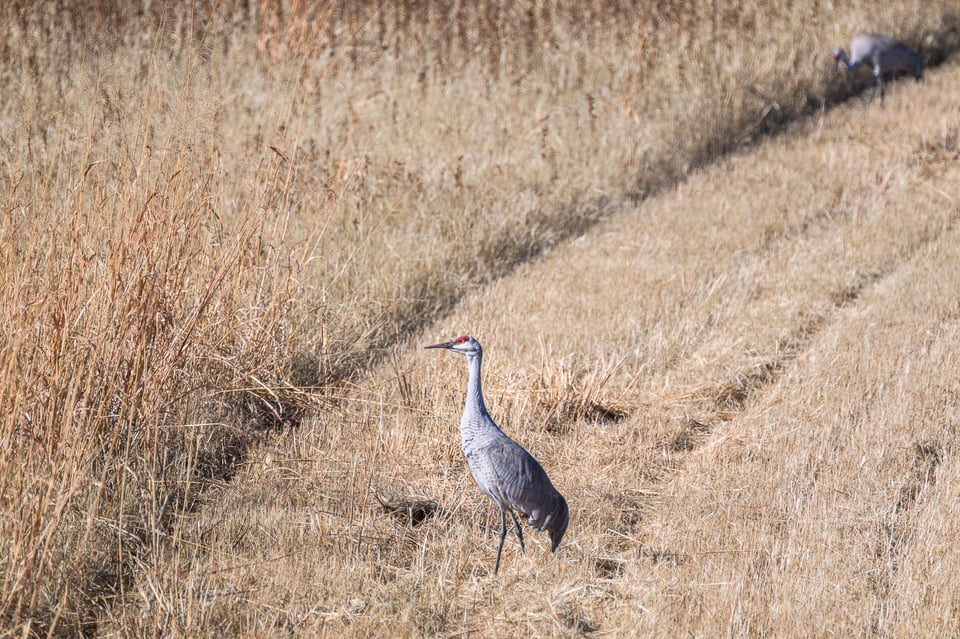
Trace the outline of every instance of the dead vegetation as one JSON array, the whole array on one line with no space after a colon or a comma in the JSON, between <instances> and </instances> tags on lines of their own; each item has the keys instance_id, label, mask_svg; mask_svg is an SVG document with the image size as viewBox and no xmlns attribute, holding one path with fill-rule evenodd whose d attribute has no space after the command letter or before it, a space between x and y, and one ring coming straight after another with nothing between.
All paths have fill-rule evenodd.
<instances>
[{"instance_id":1,"label":"dead vegetation","mask_svg":"<svg viewBox=\"0 0 960 639\"><path fill-rule=\"evenodd\" d=\"M31 3L14 0L0 7L0 327L0 631L16 636L393 635L657 633L772 634L789 626L904 637L957 626L954 503L958 473L951 350L956 344L954 253L957 130L950 78L931 73L924 85L893 84L885 108L849 116L821 110L860 87L858 78L828 76L828 51L861 27L894 32L936 63L958 48L952 3L851 4L829 11L818 3L477 3ZM465 470L456 433L463 374L453 362L425 359L405 345L425 331L450 336L468 330L485 340L492 413L547 466L572 505L570 540L555 559L535 543L496 582L487 578L492 517ZM758 139L752 154L717 158Z\"/></svg>"}]
</instances>

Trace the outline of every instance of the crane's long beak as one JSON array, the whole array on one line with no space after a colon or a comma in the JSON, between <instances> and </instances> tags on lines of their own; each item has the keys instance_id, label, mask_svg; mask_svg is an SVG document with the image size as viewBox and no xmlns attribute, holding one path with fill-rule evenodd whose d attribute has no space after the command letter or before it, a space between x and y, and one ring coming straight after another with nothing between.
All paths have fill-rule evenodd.
<instances>
[{"instance_id":1,"label":"crane's long beak","mask_svg":"<svg viewBox=\"0 0 960 639\"><path fill-rule=\"evenodd\" d=\"M430 345L423 347L426 349L442 348L449 349L455 345L456 341L449 341L447 342Z\"/></svg>"}]
</instances>

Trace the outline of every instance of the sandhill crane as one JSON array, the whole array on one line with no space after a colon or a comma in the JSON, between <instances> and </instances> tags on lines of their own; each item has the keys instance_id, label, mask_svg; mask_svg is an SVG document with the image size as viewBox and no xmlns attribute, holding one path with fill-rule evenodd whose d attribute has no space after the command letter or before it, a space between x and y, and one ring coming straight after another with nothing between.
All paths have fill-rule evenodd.
<instances>
[{"instance_id":1,"label":"sandhill crane","mask_svg":"<svg viewBox=\"0 0 960 639\"><path fill-rule=\"evenodd\" d=\"M529 517L529 525L540 531L548 530L552 552L559 546L568 524L568 506L562 495L555 489L543 468L526 450L503 433L487 412L482 396L481 379L482 350L478 341L471 336L462 336L452 341L428 346L424 348L444 348L465 355L468 363L467 393L460 428L462 448L471 471L481 491L499 505L501 516L501 528L494 572L497 574L506 535L506 514L512 519L523 554L525 549L520 525L513 511L517 510Z\"/></svg>"},{"instance_id":2,"label":"sandhill crane","mask_svg":"<svg viewBox=\"0 0 960 639\"><path fill-rule=\"evenodd\" d=\"M911 73L919 81L923 75L923 64L919 56L906 44L888 36L874 33L862 33L852 38L850 59L843 48L834 49L834 70L841 62L848 71L854 71L864 64L871 64L876 84L871 91L868 103L872 101L877 88L879 86L881 104L883 103L884 89L882 74L891 71L905 71Z\"/></svg>"}]
</instances>

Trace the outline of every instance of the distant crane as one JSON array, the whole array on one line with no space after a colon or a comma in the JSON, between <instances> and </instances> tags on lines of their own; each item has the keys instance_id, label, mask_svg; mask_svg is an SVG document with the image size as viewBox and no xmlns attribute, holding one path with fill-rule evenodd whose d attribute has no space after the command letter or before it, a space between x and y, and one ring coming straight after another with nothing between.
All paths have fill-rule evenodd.
<instances>
[{"instance_id":1,"label":"distant crane","mask_svg":"<svg viewBox=\"0 0 960 639\"><path fill-rule=\"evenodd\" d=\"M848 71L854 71L864 64L871 64L876 84L871 91L868 105L872 100L878 86L879 87L881 104L883 103L884 89L882 74L891 71L905 71L911 73L919 81L923 75L923 64L917 53L904 43L888 36L874 33L861 33L854 37L851 43L850 59L843 48L834 49L834 70L841 62Z\"/></svg>"},{"instance_id":2,"label":"distant crane","mask_svg":"<svg viewBox=\"0 0 960 639\"><path fill-rule=\"evenodd\" d=\"M481 374L482 350L478 341L471 336L460 336L456 340L424 347L448 349L466 356L469 370L465 405L460 424L462 448L472 473L481 491L497 503L501 513L501 528L494 572L497 574L506 535L506 515L511 516L522 551L525 555L522 531L513 510L517 510L529 517L529 525L540 531L548 530L552 551L557 550L568 524L568 506L563 496L555 489L543 468L526 450L503 433L486 410L481 391Z\"/></svg>"}]
</instances>

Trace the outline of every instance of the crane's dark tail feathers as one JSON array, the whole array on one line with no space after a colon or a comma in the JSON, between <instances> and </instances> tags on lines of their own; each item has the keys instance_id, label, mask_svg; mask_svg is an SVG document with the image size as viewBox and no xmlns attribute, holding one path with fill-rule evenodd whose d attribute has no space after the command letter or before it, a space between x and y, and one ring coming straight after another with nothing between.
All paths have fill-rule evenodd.
<instances>
[{"instance_id":1,"label":"crane's dark tail feathers","mask_svg":"<svg viewBox=\"0 0 960 639\"><path fill-rule=\"evenodd\" d=\"M546 527L549 532L549 537L551 541L551 551L556 551L561 542L567 528L569 519L568 505L561 495L556 507L549 517L547 523Z\"/></svg>"}]
</instances>

